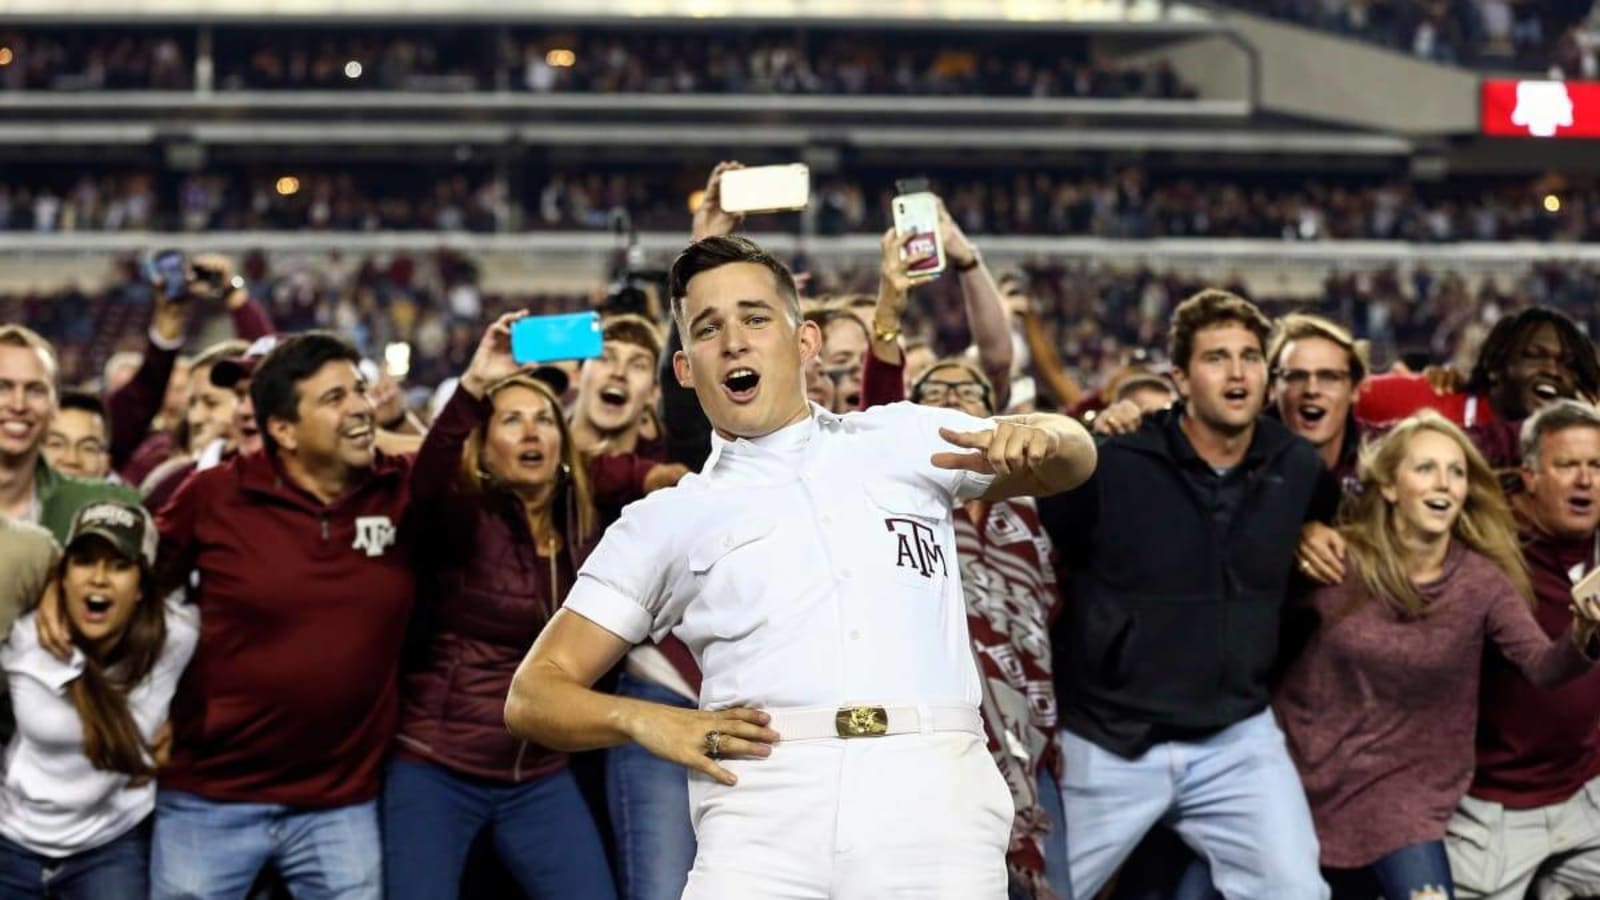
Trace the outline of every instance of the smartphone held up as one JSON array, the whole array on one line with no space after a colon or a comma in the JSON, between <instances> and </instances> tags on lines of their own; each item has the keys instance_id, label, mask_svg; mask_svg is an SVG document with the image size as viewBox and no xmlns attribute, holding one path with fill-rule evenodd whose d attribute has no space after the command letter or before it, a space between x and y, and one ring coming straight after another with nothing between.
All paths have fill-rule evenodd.
<instances>
[{"instance_id":1,"label":"smartphone held up","mask_svg":"<svg viewBox=\"0 0 1600 900\"><path fill-rule=\"evenodd\" d=\"M591 311L582 313L530 316L516 320L511 324L510 335L512 358L518 365L597 358L602 355L603 338L599 313Z\"/></svg>"},{"instance_id":2,"label":"smartphone held up","mask_svg":"<svg viewBox=\"0 0 1600 900\"><path fill-rule=\"evenodd\" d=\"M176 249L166 249L153 252L146 257L143 264L145 279L154 284L158 284L167 300L174 301L183 299L187 295L190 270L190 264L183 252Z\"/></svg>"},{"instance_id":3,"label":"smartphone held up","mask_svg":"<svg viewBox=\"0 0 1600 900\"><path fill-rule=\"evenodd\" d=\"M783 212L801 210L807 207L810 197L810 172L806 164L793 164L731 169L723 173L720 180L720 206L725 212L739 214Z\"/></svg>"},{"instance_id":4,"label":"smartphone held up","mask_svg":"<svg viewBox=\"0 0 1600 900\"><path fill-rule=\"evenodd\" d=\"M923 257L909 267L908 274L913 278L930 280L939 276L946 267L945 251L941 237L938 198L931 192L920 191L912 193L902 193L892 200L893 225L901 243L901 259Z\"/></svg>"}]
</instances>

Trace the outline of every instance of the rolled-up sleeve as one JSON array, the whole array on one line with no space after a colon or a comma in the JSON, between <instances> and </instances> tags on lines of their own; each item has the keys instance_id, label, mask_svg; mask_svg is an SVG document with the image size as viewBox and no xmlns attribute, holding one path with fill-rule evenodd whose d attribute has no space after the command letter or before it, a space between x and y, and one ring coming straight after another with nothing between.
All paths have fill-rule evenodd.
<instances>
[{"instance_id":1,"label":"rolled-up sleeve","mask_svg":"<svg viewBox=\"0 0 1600 900\"><path fill-rule=\"evenodd\" d=\"M642 642L647 636L668 631L676 621L667 621L672 566L671 534L660 514L666 505L646 502L630 506L606 532L584 564L563 606L632 644Z\"/></svg>"}]
</instances>

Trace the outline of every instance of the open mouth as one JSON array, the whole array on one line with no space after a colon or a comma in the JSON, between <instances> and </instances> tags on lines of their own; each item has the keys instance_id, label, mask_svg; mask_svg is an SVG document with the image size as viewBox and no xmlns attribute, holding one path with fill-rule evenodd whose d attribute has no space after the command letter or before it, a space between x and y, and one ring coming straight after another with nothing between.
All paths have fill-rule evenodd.
<instances>
[{"instance_id":1,"label":"open mouth","mask_svg":"<svg viewBox=\"0 0 1600 900\"><path fill-rule=\"evenodd\" d=\"M1223 393L1224 400L1230 403L1240 403L1248 399L1249 394L1248 390L1242 387L1226 389Z\"/></svg>"},{"instance_id":2,"label":"open mouth","mask_svg":"<svg viewBox=\"0 0 1600 900\"><path fill-rule=\"evenodd\" d=\"M536 467L542 464L545 460L545 456L543 452L538 450L531 450L520 454L517 457L519 464L532 467Z\"/></svg>"},{"instance_id":3,"label":"open mouth","mask_svg":"<svg viewBox=\"0 0 1600 900\"><path fill-rule=\"evenodd\" d=\"M96 619L103 618L111 611L113 604L110 598L103 595L91 595L85 598L85 608L90 617Z\"/></svg>"},{"instance_id":4,"label":"open mouth","mask_svg":"<svg viewBox=\"0 0 1600 900\"><path fill-rule=\"evenodd\" d=\"M852 393L846 395L844 399L849 409L859 409L861 405L861 397L860 393Z\"/></svg>"},{"instance_id":5,"label":"open mouth","mask_svg":"<svg viewBox=\"0 0 1600 900\"><path fill-rule=\"evenodd\" d=\"M609 386L602 389L598 398L606 405L619 409L626 406L629 398L626 390L621 388Z\"/></svg>"},{"instance_id":6,"label":"open mouth","mask_svg":"<svg viewBox=\"0 0 1600 900\"><path fill-rule=\"evenodd\" d=\"M1324 419L1327 414L1327 410L1320 405L1301 405L1298 410L1299 417L1308 424L1314 424Z\"/></svg>"},{"instance_id":7,"label":"open mouth","mask_svg":"<svg viewBox=\"0 0 1600 900\"><path fill-rule=\"evenodd\" d=\"M359 443L369 442L373 437L373 426L368 420L345 428L340 434L344 438Z\"/></svg>"},{"instance_id":8,"label":"open mouth","mask_svg":"<svg viewBox=\"0 0 1600 900\"><path fill-rule=\"evenodd\" d=\"M738 402L747 402L755 397L761 377L754 370L747 367L732 369L725 377L723 383L731 398Z\"/></svg>"},{"instance_id":9,"label":"open mouth","mask_svg":"<svg viewBox=\"0 0 1600 900\"><path fill-rule=\"evenodd\" d=\"M1452 501L1442 498L1429 498L1424 500L1424 505L1430 510L1441 513L1448 512L1452 509L1454 505Z\"/></svg>"},{"instance_id":10,"label":"open mouth","mask_svg":"<svg viewBox=\"0 0 1600 900\"><path fill-rule=\"evenodd\" d=\"M1567 498L1567 503L1570 510L1574 513L1580 515L1587 515L1595 509L1595 501L1593 497L1586 495L1574 495Z\"/></svg>"},{"instance_id":11,"label":"open mouth","mask_svg":"<svg viewBox=\"0 0 1600 900\"><path fill-rule=\"evenodd\" d=\"M1547 381L1537 381L1531 385L1532 394L1542 402L1550 402L1565 396L1559 386Z\"/></svg>"}]
</instances>

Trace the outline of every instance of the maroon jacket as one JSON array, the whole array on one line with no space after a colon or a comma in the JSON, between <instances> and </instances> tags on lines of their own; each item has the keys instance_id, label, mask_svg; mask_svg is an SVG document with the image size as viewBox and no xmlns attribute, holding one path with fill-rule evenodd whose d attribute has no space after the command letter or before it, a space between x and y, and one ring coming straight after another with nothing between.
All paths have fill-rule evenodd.
<instances>
[{"instance_id":1,"label":"maroon jacket","mask_svg":"<svg viewBox=\"0 0 1600 900\"><path fill-rule=\"evenodd\" d=\"M108 427L111 434L111 465L128 484L139 486L152 470L174 454L183 452L170 431L149 432L150 424L160 413L178 351L163 349L149 341L139 369L129 383L107 397ZM253 299L230 312L235 335L249 342L273 333L273 326L265 311Z\"/></svg>"},{"instance_id":2,"label":"maroon jacket","mask_svg":"<svg viewBox=\"0 0 1600 900\"><path fill-rule=\"evenodd\" d=\"M566 755L514 738L504 726L504 704L517 666L570 588L585 549L570 519L564 529L567 551L556 556L553 575L551 559L538 557L520 501L504 492L470 496L459 491L457 476L463 446L472 428L487 417L487 404L457 389L435 421L417 457L411 476L419 541L419 625L422 646L419 661L403 677L401 721L397 749L402 757L425 760L466 775L506 782L523 782L564 768Z\"/></svg>"},{"instance_id":3,"label":"maroon jacket","mask_svg":"<svg viewBox=\"0 0 1600 900\"><path fill-rule=\"evenodd\" d=\"M161 541L158 582L164 585L188 584L188 573L197 571L201 631L196 652L182 679L171 709L175 743L170 767L160 775L161 785L218 801L281 804L301 808L330 808L371 800L379 794L381 769L397 725L399 663L415 590L405 514L409 500L409 460L379 454L371 476L344 498L326 506L289 482L272 456L258 453L232 459L189 478L157 517Z\"/></svg>"},{"instance_id":4,"label":"maroon jacket","mask_svg":"<svg viewBox=\"0 0 1600 900\"><path fill-rule=\"evenodd\" d=\"M1537 688L1499 654L1489 654L1484 661L1482 696L1477 735L1476 770L1471 795L1520 810L1563 803L1600 774L1600 673L1595 670L1561 686ZM1596 540L1593 536L1574 541L1556 538L1524 526L1523 546L1538 603L1533 613L1543 631L1553 639L1562 638L1572 625L1570 571L1587 574L1596 564Z\"/></svg>"}]
</instances>

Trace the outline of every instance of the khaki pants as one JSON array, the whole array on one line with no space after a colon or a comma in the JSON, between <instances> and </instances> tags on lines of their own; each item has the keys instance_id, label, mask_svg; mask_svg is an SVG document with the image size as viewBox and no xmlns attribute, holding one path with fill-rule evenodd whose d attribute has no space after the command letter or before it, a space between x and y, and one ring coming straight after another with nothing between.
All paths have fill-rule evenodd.
<instances>
[{"instance_id":1,"label":"khaki pants","mask_svg":"<svg viewBox=\"0 0 1600 900\"><path fill-rule=\"evenodd\" d=\"M1458 899L1463 900L1556 900L1600 896L1600 776L1589 782L1564 803L1531 809L1514 809L1468 796L1462 800L1448 826L1446 845Z\"/></svg>"}]
</instances>

